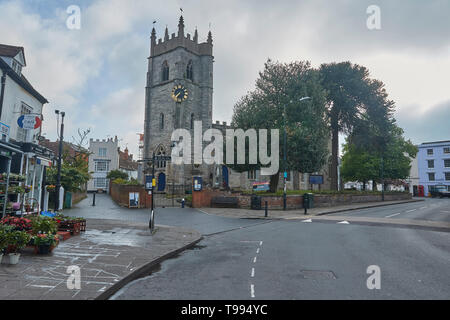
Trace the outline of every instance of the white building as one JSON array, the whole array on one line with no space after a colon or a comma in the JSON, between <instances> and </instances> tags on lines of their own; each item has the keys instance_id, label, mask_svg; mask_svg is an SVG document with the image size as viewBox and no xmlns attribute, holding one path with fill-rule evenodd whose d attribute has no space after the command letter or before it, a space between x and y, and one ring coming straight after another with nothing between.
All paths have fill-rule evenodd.
<instances>
[{"instance_id":1,"label":"white building","mask_svg":"<svg viewBox=\"0 0 450 320\"><path fill-rule=\"evenodd\" d=\"M107 191L109 186L109 182L107 176L110 171L119 169L119 155L118 148L119 150L117 135L114 139L110 138L106 140L96 140L90 139L89 152L90 152L89 159L89 172L91 172L92 178L88 183L88 191L95 191L99 189Z\"/></svg>"},{"instance_id":2,"label":"white building","mask_svg":"<svg viewBox=\"0 0 450 320\"><path fill-rule=\"evenodd\" d=\"M127 147L123 152L119 149L117 136L114 139L110 138L106 140L96 140L90 139L89 153L90 151L89 160L89 172L91 172L92 178L88 183L88 191L95 191L99 189L107 191L109 190L109 179L107 178L109 171L118 170L127 173L129 179L138 179L138 163L133 160L133 155L128 153Z\"/></svg>"},{"instance_id":3,"label":"white building","mask_svg":"<svg viewBox=\"0 0 450 320\"><path fill-rule=\"evenodd\" d=\"M42 190L45 183L45 167L51 166L53 154L50 150L38 145L38 139L41 134L43 117L42 116L43 105L49 102L31 85L22 72L26 65L24 48L15 46L0 44L0 125L1 131L0 152L0 172L7 172L10 163L10 173L27 175L25 184L31 186L31 192L25 197L42 204ZM36 124L35 129L25 129L19 126L18 119L26 114L32 124ZM9 199L9 201L17 201L20 199Z\"/></svg>"}]
</instances>

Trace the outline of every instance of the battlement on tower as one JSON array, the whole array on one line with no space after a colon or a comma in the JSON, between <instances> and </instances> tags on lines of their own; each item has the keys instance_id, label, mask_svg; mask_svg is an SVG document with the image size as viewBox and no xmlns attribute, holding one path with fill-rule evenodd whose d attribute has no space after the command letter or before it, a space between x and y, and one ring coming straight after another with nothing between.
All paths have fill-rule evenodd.
<instances>
[{"instance_id":1,"label":"battlement on tower","mask_svg":"<svg viewBox=\"0 0 450 320\"><path fill-rule=\"evenodd\" d=\"M198 34L196 29L192 40L189 32L185 37L184 30L184 20L181 15L178 27L178 34L173 33L169 39L169 35L167 27L166 27L164 39L161 38L156 41L156 32L154 28L153 28L151 36L151 57L157 56L165 53L175 49L181 47L198 55L207 55L212 56L213 51L212 36L211 32L208 33L207 41L202 43L198 43Z\"/></svg>"}]
</instances>

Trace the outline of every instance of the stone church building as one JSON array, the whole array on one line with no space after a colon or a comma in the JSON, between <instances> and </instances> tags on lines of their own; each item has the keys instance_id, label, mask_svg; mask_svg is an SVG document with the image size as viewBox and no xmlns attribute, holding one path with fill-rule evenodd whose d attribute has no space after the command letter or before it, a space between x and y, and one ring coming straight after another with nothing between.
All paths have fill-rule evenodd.
<instances>
[{"instance_id":1,"label":"stone church building","mask_svg":"<svg viewBox=\"0 0 450 320\"><path fill-rule=\"evenodd\" d=\"M157 39L155 29L152 28L150 56L148 60L148 67L145 100L144 146L144 159L151 159L153 154L170 156L173 146L171 139L172 132L179 128L189 130L193 138L194 121L202 121L202 133L213 127L223 131L229 127L225 122L213 122L213 41L211 31L209 31L206 42L199 43L199 38L197 29L192 37L184 31L184 20L181 15L178 26L178 32L170 35L167 26L163 39ZM157 191L164 191L170 184L191 186L193 176L202 176L204 185L208 187L251 189L254 182L269 181L269 176L260 176L258 170L252 172L238 173L223 165L190 164L180 165L175 165L167 161L156 161L155 166L155 176L157 180ZM288 176L287 189L307 189L307 175L292 171ZM329 186L328 174L324 172L325 185L321 187L328 190ZM146 174L151 174L151 169L149 165L143 167ZM282 188L282 181L279 185Z\"/></svg>"}]
</instances>

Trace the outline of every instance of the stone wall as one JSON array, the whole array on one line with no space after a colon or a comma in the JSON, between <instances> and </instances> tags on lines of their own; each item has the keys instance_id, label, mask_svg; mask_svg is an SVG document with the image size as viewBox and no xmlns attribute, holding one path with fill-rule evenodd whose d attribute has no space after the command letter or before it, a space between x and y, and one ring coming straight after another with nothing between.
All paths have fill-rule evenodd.
<instances>
[{"instance_id":1,"label":"stone wall","mask_svg":"<svg viewBox=\"0 0 450 320\"><path fill-rule=\"evenodd\" d=\"M125 207L129 207L129 192L139 192L139 208L151 208L151 197L143 186L121 185L112 183L110 190L110 194L113 200L119 205Z\"/></svg>"}]
</instances>

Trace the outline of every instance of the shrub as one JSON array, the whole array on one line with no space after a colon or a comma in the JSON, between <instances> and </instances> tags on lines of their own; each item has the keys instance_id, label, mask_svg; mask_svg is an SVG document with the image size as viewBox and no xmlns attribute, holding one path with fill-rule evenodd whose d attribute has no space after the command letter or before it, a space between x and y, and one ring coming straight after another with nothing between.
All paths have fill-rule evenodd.
<instances>
[{"instance_id":1,"label":"shrub","mask_svg":"<svg viewBox=\"0 0 450 320\"><path fill-rule=\"evenodd\" d=\"M43 233L43 234L34 235L33 240L34 245L41 246L47 245L49 246L56 245L58 241L58 236L54 234L47 234Z\"/></svg>"},{"instance_id":2,"label":"shrub","mask_svg":"<svg viewBox=\"0 0 450 320\"><path fill-rule=\"evenodd\" d=\"M13 231L8 233L6 237L7 241L8 251L10 253L19 253L21 249L25 247L29 242L31 238L31 236L25 231Z\"/></svg>"},{"instance_id":3,"label":"shrub","mask_svg":"<svg viewBox=\"0 0 450 320\"><path fill-rule=\"evenodd\" d=\"M37 234L41 233L46 234L56 234L56 233L58 229L58 223L53 219L48 217L44 217L40 216L41 217L37 217L32 220L32 228L33 234Z\"/></svg>"}]
</instances>

